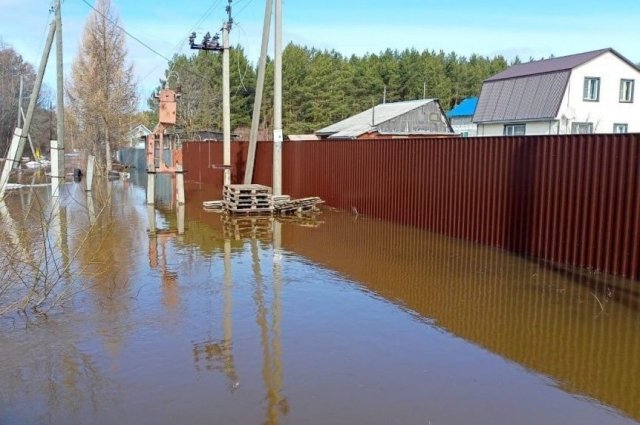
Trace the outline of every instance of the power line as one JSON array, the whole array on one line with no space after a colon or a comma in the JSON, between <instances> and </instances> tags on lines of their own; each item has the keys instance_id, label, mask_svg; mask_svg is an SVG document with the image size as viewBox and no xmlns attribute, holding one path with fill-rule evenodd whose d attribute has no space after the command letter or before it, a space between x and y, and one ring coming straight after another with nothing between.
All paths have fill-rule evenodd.
<instances>
[{"instance_id":1,"label":"power line","mask_svg":"<svg viewBox=\"0 0 640 425\"><path fill-rule=\"evenodd\" d=\"M203 14L193 25L188 32L190 33L197 29L197 27L209 17L213 12L216 7L220 4L221 0L215 0L212 4ZM171 56L172 58L176 55L183 52L183 51L186 46L183 39L179 40L173 48ZM140 81L144 81L157 71L161 65L157 65L143 77ZM173 70L171 67L169 71Z\"/></svg>"},{"instance_id":2,"label":"power line","mask_svg":"<svg viewBox=\"0 0 640 425\"><path fill-rule=\"evenodd\" d=\"M80 0L92 9L98 14L104 18L113 25L122 31L131 38L150 51L166 61L168 63L170 63L172 59L169 58L155 49L150 46L128 31L122 26L107 16L97 9L90 3L86 0ZM206 76L188 69L184 69L184 71L198 77L203 78L207 78ZM145 79L150 75L149 73Z\"/></svg>"},{"instance_id":3,"label":"power line","mask_svg":"<svg viewBox=\"0 0 640 425\"><path fill-rule=\"evenodd\" d=\"M254 0L249 0L248 2L244 4L244 8L243 6L237 13L236 11L236 16L240 15L253 1Z\"/></svg>"},{"instance_id":4,"label":"power line","mask_svg":"<svg viewBox=\"0 0 640 425\"><path fill-rule=\"evenodd\" d=\"M86 0L80 0L84 3L105 19L118 28L131 38L147 49L168 62L171 60L164 55L153 48L129 32L123 27L109 17L104 14L99 10L97 9L90 3Z\"/></svg>"}]
</instances>

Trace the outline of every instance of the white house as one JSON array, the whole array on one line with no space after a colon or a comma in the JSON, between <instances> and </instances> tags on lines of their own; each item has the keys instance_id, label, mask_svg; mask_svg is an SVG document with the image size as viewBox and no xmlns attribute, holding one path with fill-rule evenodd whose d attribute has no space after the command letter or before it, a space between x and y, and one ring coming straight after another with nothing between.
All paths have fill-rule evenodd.
<instances>
[{"instance_id":1,"label":"white house","mask_svg":"<svg viewBox=\"0 0 640 425\"><path fill-rule=\"evenodd\" d=\"M140 123L139 125L131 129L127 135L128 143L125 147L132 148L141 149L145 149L146 145L146 137L152 133L147 127Z\"/></svg>"},{"instance_id":2,"label":"white house","mask_svg":"<svg viewBox=\"0 0 640 425\"><path fill-rule=\"evenodd\" d=\"M614 50L609 48L585 53L515 65L489 79L485 80L473 120L478 126L478 136L527 135L640 132L640 99L636 99L635 85L640 79L640 69L630 61Z\"/></svg>"},{"instance_id":3,"label":"white house","mask_svg":"<svg viewBox=\"0 0 640 425\"><path fill-rule=\"evenodd\" d=\"M478 102L478 97L470 97L465 99L448 112L447 114L454 132L464 137L475 137L477 134L477 125L473 122L473 118Z\"/></svg>"}]
</instances>

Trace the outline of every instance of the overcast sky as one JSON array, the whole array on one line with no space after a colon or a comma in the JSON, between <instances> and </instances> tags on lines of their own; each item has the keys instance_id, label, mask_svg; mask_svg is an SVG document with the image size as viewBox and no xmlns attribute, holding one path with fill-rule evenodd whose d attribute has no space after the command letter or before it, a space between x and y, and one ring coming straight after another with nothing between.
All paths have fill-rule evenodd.
<instances>
[{"instance_id":1,"label":"overcast sky","mask_svg":"<svg viewBox=\"0 0 640 425\"><path fill-rule=\"evenodd\" d=\"M284 41L325 49L334 49L346 55L378 52L387 48L398 49L410 48L452 51L462 55L477 53L490 56L501 54L511 59L517 55L524 59L554 55L558 56L609 47L613 47L634 62L640 62L640 0L539 0L535 1L489 0L437 0L320 0L284 0ZM111 0L120 14L122 26L168 58L177 52L188 52L187 37L192 30L200 33L219 30L225 17L226 0L201 1L189 0L172 1L152 0ZM16 48L29 62L38 65L50 15L50 2L45 0L0 0L0 39ZM231 36L232 44L240 43L245 47L250 59L255 62L259 52L264 0L234 0L234 16L237 23ZM128 39L128 49L138 77L142 99L146 99L167 66L165 61L132 39ZM63 29L66 72L80 47L79 43L84 23L91 10L82 0L63 0ZM49 66L45 81L51 89L55 88L54 66Z\"/></svg>"}]
</instances>

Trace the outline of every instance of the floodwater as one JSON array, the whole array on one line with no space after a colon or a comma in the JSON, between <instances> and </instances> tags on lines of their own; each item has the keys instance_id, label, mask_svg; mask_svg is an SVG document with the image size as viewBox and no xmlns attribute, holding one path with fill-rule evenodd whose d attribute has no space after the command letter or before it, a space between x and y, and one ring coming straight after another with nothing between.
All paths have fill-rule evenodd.
<instances>
[{"instance_id":1,"label":"floodwater","mask_svg":"<svg viewBox=\"0 0 640 425\"><path fill-rule=\"evenodd\" d=\"M637 424L640 418L640 283L544 265L512 254L330 209L305 220L235 220L201 210L201 201L219 197L199 187L188 187L186 208L171 208L169 201L155 209L144 205L144 189L135 175L133 181L106 183L88 197L79 184L69 184L53 218L49 235L61 252L60 302L43 313L12 314L0 319L0 424L348 424ZM33 204L44 190L10 194L1 218L2 242L30 247L30 232L10 232L26 211L33 217Z\"/></svg>"}]
</instances>

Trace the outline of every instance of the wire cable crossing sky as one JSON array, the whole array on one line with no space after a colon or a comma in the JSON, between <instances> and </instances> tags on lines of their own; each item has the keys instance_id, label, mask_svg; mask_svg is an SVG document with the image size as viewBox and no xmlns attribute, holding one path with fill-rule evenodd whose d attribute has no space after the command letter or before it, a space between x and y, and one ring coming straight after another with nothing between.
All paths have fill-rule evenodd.
<instances>
[{"instance_id":1,"label":"wire cable crossing sky","mask_svg":"<svg viewBox=\"0 0 640 425\"><path fill-rule=\"evenodd\" d=\"M558 56L611 47L635 62L640 62L640 45L636 42L639 34L640 2L613 0L606 2L568 0L561 2L546 0L526 2L488 0L484 2L461 0L454 2L438 2L427 0L400 0L393 2L354 0L347 2L340 0L317 2L290 0L283 5L284 41L321 49L335 50L347 56L379 52L388 49L441 50L467 56L475 53L485 56L503 55L507 60ZM120 25L128 36L129 59L134 63L144 99L156 87L168 60L176 53L189 53L188 37L191 32L218 32L225 19L225 2L218 0L205 2L192 0L159 4L150 0L131 2L113 0L112 4L120 15ZM40 0L0 0L0 39L15 48L29 62L36 64L41 53L42 38L40 28L46 28L50 17L50 4ZM240 25L231 35L231 45L241 44L252 61L258 62L264 1L236 0L234 4L234 20ZM63 5L65 68L66 73L78 51L85 21L94 8L92 0L66 0ZM55 87L53 72L50 68L44 80L49 87Z\"/></svg>"}]
</instances>

